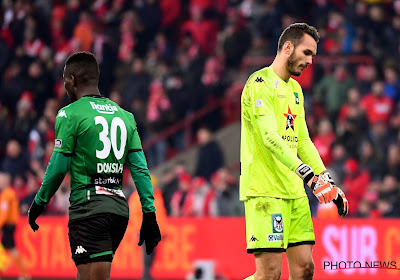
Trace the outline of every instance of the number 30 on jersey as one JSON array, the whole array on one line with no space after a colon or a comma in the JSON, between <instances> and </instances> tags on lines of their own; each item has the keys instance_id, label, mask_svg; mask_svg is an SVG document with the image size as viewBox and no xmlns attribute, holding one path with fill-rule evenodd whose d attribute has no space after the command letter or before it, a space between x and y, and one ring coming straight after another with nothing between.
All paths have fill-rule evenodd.
<instances>
[{"instance_id":1,"label":"number 30 on jersey","mask_svg":"<svg viewBox=\"0 0 400 280\"><path fill-rule=\"evenodd\" d=\"M109 127L107 120L102 116L97 116L94 118L96 126L98 124L102 125L103 129L99 134L99 139L103 144L103 150L96 150L96 157L100 159L104 159L108 157L111 151L111 146L115 156L118 161L123 157L126 145L127 135L127 130L124 121L119 117L115 117L112 119L110 132ZM121 140L119 150L117 144L117 130L118 126L120 129L120 142ZM110 139L108 136L110 133Z\"/></svg>"}]
</instances>

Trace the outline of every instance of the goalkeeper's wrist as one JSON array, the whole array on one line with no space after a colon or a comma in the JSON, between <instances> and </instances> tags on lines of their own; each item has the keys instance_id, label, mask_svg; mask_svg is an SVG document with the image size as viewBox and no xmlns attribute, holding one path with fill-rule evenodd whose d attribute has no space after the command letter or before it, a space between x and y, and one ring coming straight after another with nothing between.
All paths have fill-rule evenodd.
<instances>
[{"instance_id":1,"label":"goalkeeper's wrist","mask_svg":"<svg viewBox=\"0 0 400 280\"><path fill-rule=\"evenodd\" d=\"M296 174L303 180L305 184L309 185L309 182L313 179L314 175L315 175L313 169L308 165L303 163L299 165L295 171Z\"/></svg>"}]
</instances>

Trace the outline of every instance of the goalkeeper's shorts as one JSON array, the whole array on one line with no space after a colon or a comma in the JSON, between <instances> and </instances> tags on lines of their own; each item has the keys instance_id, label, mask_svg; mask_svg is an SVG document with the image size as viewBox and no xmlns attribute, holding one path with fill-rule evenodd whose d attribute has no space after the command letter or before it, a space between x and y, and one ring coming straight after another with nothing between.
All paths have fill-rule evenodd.
<instances>
[{"instance_id":1,"label":"goalkeeper's shorts","mask_svg":"<svg viewBox=\"0 0 400 280\"><path fill-rule=\"evenodd\" d=\"M309 205L307 196L296 199L285 199L269 197L251 197L245 201L246 232L247 242L247 253L275 252L284 252L287 248L305 244L315 244L315 238Z\"/></svg>"}]
</instances>

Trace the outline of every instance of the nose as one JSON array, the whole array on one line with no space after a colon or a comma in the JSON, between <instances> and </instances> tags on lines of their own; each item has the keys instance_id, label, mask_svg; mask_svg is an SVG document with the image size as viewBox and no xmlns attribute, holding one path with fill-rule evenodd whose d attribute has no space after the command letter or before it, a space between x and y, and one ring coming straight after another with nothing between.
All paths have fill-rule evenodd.
<instances>
[{"instance_id":1,"label":"nose","mask_svg":"<svg viewBox=\"0 0 400 280\"><path fill-rule=\"evenodd\" d=\"M307 65L311 65L312 63L312 58L313 60L312 56L307 56L306 63Z\"/></svg>"}]
</instances>

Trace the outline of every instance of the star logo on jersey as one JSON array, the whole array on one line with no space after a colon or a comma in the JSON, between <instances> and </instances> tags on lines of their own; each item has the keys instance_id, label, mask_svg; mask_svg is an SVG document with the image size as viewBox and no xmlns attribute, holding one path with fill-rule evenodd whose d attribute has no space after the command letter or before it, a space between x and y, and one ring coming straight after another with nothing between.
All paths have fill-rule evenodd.
<instances>
[{"instance_id":1,"label":"star logo on jersey","mask_svg":"<svg viewBox=\"0 0 400 280\"><path fill-rule=\"evenodd\" d=\"M294 121L297 116L298 115L293 115L291 112L291 110L289 106L288 107L288 112L286 115L284 112L284 116L287 118L286 123L286 130L290 128L294 131Z\"/></svg>"}]
</instances>

